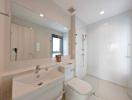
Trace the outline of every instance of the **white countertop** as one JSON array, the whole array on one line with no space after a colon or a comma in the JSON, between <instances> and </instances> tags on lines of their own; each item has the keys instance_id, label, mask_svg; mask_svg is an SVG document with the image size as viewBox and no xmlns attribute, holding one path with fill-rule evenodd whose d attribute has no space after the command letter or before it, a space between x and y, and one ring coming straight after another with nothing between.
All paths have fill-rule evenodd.
<instances>
[{"instance_id":1,"label":"white countertop","mask_svg":"<svg viewBox=\"0 0 132 100\"><path fill-rule=\"evenodd\" d=\"M15 70L6 71L2 73L1 73L0 77L5 77L12 76L26 72L34 70L33 69L33 67L29 67L27 68L23 68Z\"/></svg>"},{"instance_id":2,"label":"white countertop","mask_svg":"<svg viewBox=\"0 0 132 100\"><path fill-rule=\"evenodd\" d=\"M0 77L5 77L18 75L29 71L33 71L35 69L34 65L33 67L28 67L24 68L26 67L22 68L21 68L14 70L5 71L1 73ZM61 62L56 62L49 64L45 65L45 63L43 67L43 65L39 65L42 67L40 68L48 67L46 68L50 67L57 66L69 63L74 63L74 60L68 59L70 60L66 60Z\"/></svg>"}]
</instances>

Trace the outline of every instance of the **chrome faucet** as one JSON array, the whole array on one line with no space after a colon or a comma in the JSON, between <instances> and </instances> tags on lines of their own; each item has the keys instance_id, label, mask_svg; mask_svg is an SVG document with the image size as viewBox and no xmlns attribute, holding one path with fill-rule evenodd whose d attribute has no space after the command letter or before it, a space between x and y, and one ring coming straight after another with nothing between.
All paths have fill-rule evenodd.
<instances>
[{"instance_id":1,"label":"chrome faucet","mask_svg":"<svg viewBox=\"0 0 132 100\"><path fill-rule=\"evenodd\" d=\"M40 70L41 70L40 65L37 65L35 69L35 73L38 74Z\"/></svg>"}]
</instances>

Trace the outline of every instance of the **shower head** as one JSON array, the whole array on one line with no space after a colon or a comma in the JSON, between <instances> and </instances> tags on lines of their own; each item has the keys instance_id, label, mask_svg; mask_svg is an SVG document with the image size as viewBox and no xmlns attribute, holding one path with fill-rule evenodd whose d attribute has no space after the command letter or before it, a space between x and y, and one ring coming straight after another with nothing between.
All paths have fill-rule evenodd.
<instances>
[{"instance_id":1,"label":"shower head","mask_svg":"<svg viewBox=\"0 0 132 100\"><path fill-rule=\"evenodd\" d=\"M82 34L82 40L84 41L86 39L87 35L86 34Z\"/></svg>"}]
</instances>

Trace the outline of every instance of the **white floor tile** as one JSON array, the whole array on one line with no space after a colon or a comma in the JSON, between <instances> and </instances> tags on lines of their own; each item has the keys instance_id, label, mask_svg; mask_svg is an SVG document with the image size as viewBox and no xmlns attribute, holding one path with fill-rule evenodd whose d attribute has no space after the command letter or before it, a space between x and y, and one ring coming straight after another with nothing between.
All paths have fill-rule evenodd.
<instances>
[{"instance_id":1,"label":"white floor tile","mask_svg":"<svg viewBox=\"0 0 132 100\"><path fill-rule=\"evenodd\" d=\"M93 96L89 99L92 100L107 100L100 97Z\"/></svg>"},{"instance_id":2,"label":"white floor tile","mask_svg":"<svg viewBox=\"0 0 132 100\"><path fill-rule=\"evenodd\" d=\"M112 83L110 82L95 78L96 77L91 76L87 76L83 79L86 81L90 83L93 87L93 93L94 91L96 96L92 96L91 99L92 100L130 100L127 94L127 92L126 88L120 86Z\"/></svg>"}]
</instances>

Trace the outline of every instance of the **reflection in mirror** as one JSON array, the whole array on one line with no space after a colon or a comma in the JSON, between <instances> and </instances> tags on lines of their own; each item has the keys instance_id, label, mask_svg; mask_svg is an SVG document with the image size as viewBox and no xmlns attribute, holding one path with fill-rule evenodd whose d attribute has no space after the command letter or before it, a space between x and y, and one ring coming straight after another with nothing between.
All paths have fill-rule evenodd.
<instances>
[{"instance_id":1,"label":"reflection in mirror","mask_svg":"<svg viewBox=\"0 0 132 100\"><path fill-rule=\"evenodd\" d=\"M47 16L42 13L37 13L20 4L19 4L17 0L12 0L11 7L12 9L11 14L12 12L11 25L11 61L23 60L38 59L54 57L59 54L64 55L68 55L68 29L64 26L53 21L52 21L45 17L45 16Z\"/></svg>"}]
</instances>

